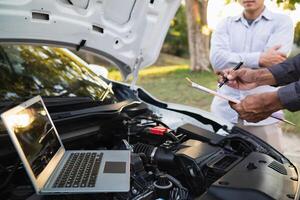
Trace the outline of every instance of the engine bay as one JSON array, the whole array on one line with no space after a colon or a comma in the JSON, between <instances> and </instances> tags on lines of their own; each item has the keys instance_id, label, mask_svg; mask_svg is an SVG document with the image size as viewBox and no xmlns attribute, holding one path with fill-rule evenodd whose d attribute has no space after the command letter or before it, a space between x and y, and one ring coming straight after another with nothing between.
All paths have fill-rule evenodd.
<instances>
[{"instance_id":1,"label":"engine bay","mask_svg":"<svg viewBox=\"0 0 300 200\"><path fill-rule=\"evenodd\" d=\"M51 115L65 146L69 150L87 149L114 150L131 150L130 179L130 191L123 193L111 193L87 195L75 195L41 196L36 195L20 162L5 136L0 134L2 142L7 143L5 147L1 147L2 156L0 175L1 183L0 187L1 199L91 199L114 199L118 200L133 199L168 199L172 200L197 199L203 200L230 199L294 199L297 192L298 182L297 169L287 159L263 142L237 127L227 131L227 127L221 127L226 134L217 134L213 131L194 124L192 120L183 120L171 126L167 125L168 117L175 115L187 115L176 111L162 108L164 115L155 110L159 106L140 101L133 101L120 106L119 112L112 112L113 108L109 107L93 114L82 117L67 116L66 112L57 112L57 107L48 107ZM187 116L187 119L195 119L195 116Z\"/></svg>"}]
</instances>

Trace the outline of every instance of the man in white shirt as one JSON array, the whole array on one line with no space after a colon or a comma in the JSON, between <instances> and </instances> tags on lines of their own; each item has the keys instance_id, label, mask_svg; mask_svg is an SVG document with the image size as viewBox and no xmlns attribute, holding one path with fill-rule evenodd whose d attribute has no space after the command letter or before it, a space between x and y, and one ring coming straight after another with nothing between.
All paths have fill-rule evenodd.
<instances>
[{"instance_id":1,"label":"man in white shirt","mask_svg":"<svg viewBox=\"0 0 300 200\"><path fill-rule=\"evenodd\" d=\"M243 13L237 16L227 18L220 23L212 35L211 44L210 60L215 71L219 71L233 67L241 61L245 64L241 67L256 68L269 67L275 64L282 62L286 59L288 52L292 49L294 31L292 21L288 16L271 12L264 6L264 0L240 0L240 4L244 7ZM250 123L240 119L237 112L232 109L227 102L217 97L215 97L212 103L211 108L212 112L218 116L223 118L241 127L264 140L280 151L284 151L280 141L282 136L281 128L278 125L278 121L272 118L268 118L257 123ZM225 85L217 91L240 100L251 94L273 91L277 89L270 86L261 86L251 90L243 91L237 90Z\"/></svg>"}]
</instances>

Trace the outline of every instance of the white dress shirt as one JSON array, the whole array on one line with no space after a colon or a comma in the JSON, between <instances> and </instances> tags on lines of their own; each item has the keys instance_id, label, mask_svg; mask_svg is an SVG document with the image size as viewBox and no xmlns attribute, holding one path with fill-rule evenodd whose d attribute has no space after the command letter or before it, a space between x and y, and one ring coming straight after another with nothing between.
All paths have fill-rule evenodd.
<instances>
[{"instance_id":1,"label":"white dress shirt","mask_svg":"<svg viewBox=\"0 0 300 200\"><path fill-rule=\"evenodd\" d=\"M288 54L292 48L294 31L292 21L288 16L282 14L270 12L266 7L261 15L249 25L247 21L242 14L238 16L226 18L218 25L211 38L211 45L210 58L212 66L216 70L222 70L226 68L233 67L242 61L245 67L254 68L259 68L259 60L261 53L276 45L281 45L279 51ZM238 114L229 106L228 102L215 96L211 106L211 111L216 115L234 123L238 123ZM251 94L255 94L274 91L276 88L269 86L261 86L251 90L243 91L237 90L224 85L218 92L240 100ZM258 123L251 123L244 121L244 125L260 126L272 124L278 121L272 118L268 118Z\"/></svg>"}]
</instances>

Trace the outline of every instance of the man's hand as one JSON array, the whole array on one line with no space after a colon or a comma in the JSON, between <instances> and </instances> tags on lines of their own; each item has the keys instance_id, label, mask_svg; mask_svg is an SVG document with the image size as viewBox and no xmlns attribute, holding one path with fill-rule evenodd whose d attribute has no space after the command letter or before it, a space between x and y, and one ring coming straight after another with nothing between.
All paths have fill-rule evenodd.
<instances>
[{"instance_id":1,"label":"man's hand","mask_svg":"<svg viewBox=\"0 0 300 200\"><path fill-rule=\"evenodd\" d=\"M264 67L269 67L276 64L280 63L286 60L287 58L288 57L284 54L278 51L281 47L281 45L277 45L269 49L265 52L262 53L259 59L259 66Z\"/></svg>"},{"instance_id":2,"label":"man's hand","mask_svg":"<svg viewBox=\"0 0 300 200\"><path fill-rule=\"evenodd\" d=\"M230 106L235 110L238 112L240 118L250 122L258 122L265 119L275 112L282 109L283 107L278 97L277 92L275 92L265 93L252 95L248 96L244 99L239 104L235 104L230 102Z\"/></svg>"},{"instance_id":3,"label":"man's hand","mask_svg":"<svg viewBox=\"0 0 300 200\"><path fill-rule=\"evenodd\" d=\"M258 86L256 79L257 79L257 74L256 70L249 69L245 68L244 68L234 71L231 69L227 69L223 71L218 73L219 75L219 83L224 81L225 77L226 78L229 80L226 84L231 87L237 89L245 90L252 89Z\"/></svg>"},{"instance_id":4,"label":"man's hand","mask_svg":"<svg viewBox=\"0 0 300 200\"><path fill-rule=\"evenodd\" d=\"M234 71L231 69L227 69L221 72L216 72L219 76L219 80L218 81L219 83L224 81L224 77L228 79L227 85L233 88L243 90L247 90L255 88L262 85L272 85L276 84L276 82L273 76L268 69L261 69L255 70L247 68L243 68L238 70Z\"/></svg>"}]
</instances>

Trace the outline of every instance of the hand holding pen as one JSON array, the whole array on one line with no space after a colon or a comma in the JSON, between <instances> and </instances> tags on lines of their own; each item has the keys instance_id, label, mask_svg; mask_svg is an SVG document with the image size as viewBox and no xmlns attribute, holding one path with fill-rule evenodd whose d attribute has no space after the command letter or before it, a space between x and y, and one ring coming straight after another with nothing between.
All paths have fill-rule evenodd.
<instances>
[{"instance_id":1,"label":"hand holding pen","mask_svg":"<svg viewBox=\"0 0 300 200\"><path fill-rule=\"evenodd\" d=\"M218 84L219 89L220 88L230 80L226 77L222 76L223 80L223 81ZM243 62L241 62L237 64L232 70L233 71L235 71L239 69L243 64Z\"/></svg>"},{"instance_id":2,"label":"hand holding pen","mask_svg":"<svg viewBox=\"0 0 300 200\"><path fill-rule=\"evenodd\" d=\"M269 71L266 69L258 69L242 68L238 70L227 69L219 73L219 82L224 83L224 82L230 87L240 90L247 90L255 88L262 85L270 85L275 84L275 80L272 81L272 78L267 78L267 80L270 80L268 84L265 83L264 79L269 76L268 73Z\"/></svg>"}]
</instances>

